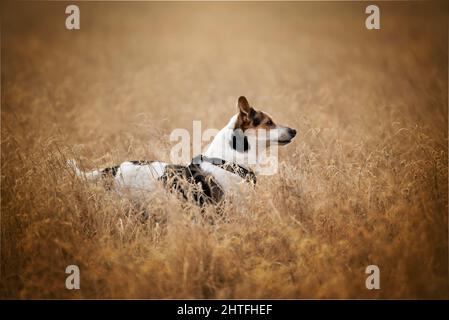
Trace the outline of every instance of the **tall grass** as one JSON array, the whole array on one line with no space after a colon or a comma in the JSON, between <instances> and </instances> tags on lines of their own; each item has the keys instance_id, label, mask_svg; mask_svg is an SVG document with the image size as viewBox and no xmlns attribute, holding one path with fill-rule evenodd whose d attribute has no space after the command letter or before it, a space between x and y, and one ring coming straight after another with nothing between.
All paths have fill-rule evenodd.
<instances>
[{"instance_id":1,"label":"tall grass","mask_svg":"<svg viewBox=\"0 0 449 320\"><path fill-rule=\"evenodd\" d=\"M187 3L81 4L81 30L72 33L64 29L62 4L28 2L5 6L2 29L1 196L1 273L0 296L7 298L448 298L447 143L447 9L424 3L382 5L382 30L364 30L364 6L359 4L265 3ZM169 133L176 128L191 128L193 120L201 120L204 128L221 128L235 112L235 97L244 94L259 108L270 113L276 121L300 130L294 142L281 150L279 174L260 177L256 188L242 206L227 202L219 216L210 206L204 212L161 189L138 205L97 185L75 178L65 161L76 157L84 168L102 167L130 159L169 159ZM81 290L65 290L65 266L76 263L81 269ZM380 267L381 290L365 289L365 268L372 263ZM149 219L141 219L144 212L151 212Z\"/></svg>"}]
</instances>

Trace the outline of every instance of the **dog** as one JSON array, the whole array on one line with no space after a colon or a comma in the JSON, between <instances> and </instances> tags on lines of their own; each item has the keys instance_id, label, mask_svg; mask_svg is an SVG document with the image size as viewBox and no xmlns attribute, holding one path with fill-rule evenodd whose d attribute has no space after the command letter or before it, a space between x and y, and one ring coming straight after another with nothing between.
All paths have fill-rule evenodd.
<instances>
[{"instance_id":1,"label":"dog","mask_svg":"<svg viewBox=\"0 0 449 320\"><path fill-rule=\"evenodd\" d=\"M244 96L240 96L237 101L238 113L231 117L226 126L218 132L204 154L195 156L189 165L170 164L158 161L127 161L118 165L88 172L81 171L74 160L69 160L68 163L78 177L91 181L101 180L109 182L109 186L120 193L125 191L146 196L157 188L159 184L172 191L178 192L186 199L193 201L200 206L219 203L226 195L241 192L241 186L254 186L257 180L256 176L261 160L261 150L275 146L283 146L290 143L297 133L295 129L276 124L267 113L254 109ZM258 152L251 160L250 155Z\"/></svg>"}]
</instances>

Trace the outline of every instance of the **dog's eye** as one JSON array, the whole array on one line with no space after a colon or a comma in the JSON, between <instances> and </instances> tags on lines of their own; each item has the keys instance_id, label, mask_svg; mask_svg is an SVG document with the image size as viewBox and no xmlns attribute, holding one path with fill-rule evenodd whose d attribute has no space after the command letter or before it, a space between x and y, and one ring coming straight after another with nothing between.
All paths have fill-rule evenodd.
<instances>
[{"instance_id":1,"label":"dog's eye","mask_svg":"<svg viewBox=\"0 0 449 320\"><path fill-rule=\"evenodd\" d=\"M272 126L274 124L272 120L268 120L266 124L269 126Z\"/></svg>"}]
</instances>

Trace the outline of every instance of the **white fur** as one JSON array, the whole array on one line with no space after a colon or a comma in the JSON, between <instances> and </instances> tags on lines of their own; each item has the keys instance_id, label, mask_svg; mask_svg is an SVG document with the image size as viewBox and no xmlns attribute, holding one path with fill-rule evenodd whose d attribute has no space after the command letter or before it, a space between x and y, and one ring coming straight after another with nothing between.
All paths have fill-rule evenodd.
<instances>
[{"instance_id":1,"label":"white fur","mask_svg":"<svg viewBox=\"0 0 449 320\"><path fill-rule=\"evenodd\" d=\"M153 162L147 165L136 165L130 162L123 162L120 166L115 177L115 186L118 191L131 191L134 189L142 191L154 191L159 178L164 174L165 168L167 164L162 162Z\"/></svg>"},{"instance_id":2,"label":"white fur","mask_svg":"<svg viewBox=\"0 0 449 320\"><path fill-rule=\"evenodd\" d=\"M128 161L122 163L118 169L114 179L114 183L113 183L115 190L121 193L128 192L139 191L150 192L155 190L159 178L163 175L167 164L162 162L153 162L147 165L136 165ZM88 172L81 171L74 160L69 160L67 164L75 170L75 173L78 177L83 178L90 182L93 182L99 179L102 175L101 170L95 170Z\"/></svg>"}]
</instances>

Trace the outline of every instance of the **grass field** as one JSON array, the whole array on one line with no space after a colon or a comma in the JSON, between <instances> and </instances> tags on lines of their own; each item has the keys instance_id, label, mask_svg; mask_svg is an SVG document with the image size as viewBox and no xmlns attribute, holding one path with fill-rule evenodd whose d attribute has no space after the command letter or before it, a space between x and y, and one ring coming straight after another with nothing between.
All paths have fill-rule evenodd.
<instances>
[{"instance_id":1,"label":"grass field","mask_svg":"<svg viewBox=\"0 0 449 320\"><path fill-rule=\"evenodd\" d=\"M2 4L1 51L1 270L0 298L448 298L448 64L447 6L418 2L381 3L381 30L365 29L365 5L357 3L173 3L81 3L81 30L65 30L65 4L47 2ZM169 135L174 128L192 129L192 120L201 120L203 128L221 128L236 111L235 100L243 94L258 108L270 113L275 120L299 130L296 140L281 150L279 174L271 177L261 176L244 209L228 203L221 217L206 209L206 220L198 209L160 191L139 209L98 185L89 185L75 178L64 162L74 157L87 169L111 165L130 159L156 159L168 161L171 146ZM81 290L65 290L65 268L74 263L81 269ZM380 266L381 290L365 289L365 267L371 264ZM146 208L154 215L142 223L139 212Z\"/></svg>"}]
</instances>

